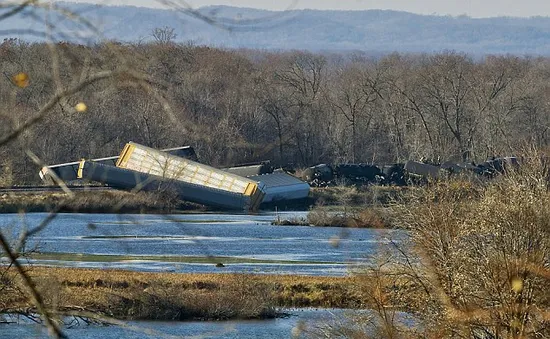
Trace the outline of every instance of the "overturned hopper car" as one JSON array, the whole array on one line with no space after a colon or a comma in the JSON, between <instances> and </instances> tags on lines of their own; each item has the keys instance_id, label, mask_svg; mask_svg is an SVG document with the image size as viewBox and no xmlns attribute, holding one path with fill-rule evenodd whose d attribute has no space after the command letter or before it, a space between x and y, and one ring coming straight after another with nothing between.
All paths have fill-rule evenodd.
<instances>
[{"instance_id":1,"label":"overturned hopper car","mask_svg":"<svg viewBox=\"0 0 550 339\"><path fill-rule=\"evenodd\" d=\"M52 185L56 183L54 178L55 176L65 182L73 181L78 179L77 173L80 165L80 161L75 161L75 162L46 166L41 169L39 173L40 178L45 184ZM197 162L197 156L193 148L193 147L188 146L165 149L161 151L180 157L186 158ZM119 156L112 156L91 160L97 163L108 165L115 166Z\"/></svg>"},{"instance_id":2,"label":"overturned hopper car","mask_svg":"<svg viewBox=\"0 0 550 339\"><path fill-rule=\"evenodd\" d=\"M337 164L334 171L338 178L344 179L352 183L363 183L376 182L378 178L382 177L383 173L377 166L365 164Z\"/></svg>"},{"instance_id":3,"label":"overturned hopper car","mask_svg":"<svg viewBox=\"0 0 550 339\"><path fill-rule=\"evenodd\" d=\"M257 210L262 201L265 194L265 184L250 179L223 171L219 169L165 153L136 143L130 142L124 148L116 164L117 167L152 175L169 180L180 181L195 185L207 187L218 190L240 194L247 197L250 201L248 208L252 211Z\"/></svg>"},{"instance_id":4,"label":"overturned hopper car","mask_svg":"<svg viewBox=\"0 0 550 339\"><path fill-rule=\"evenodd\" d=\"M172 180L158 176L147 174L91 161L82 160L79 166L78 175L79 179L100 182L119 189L131 191L166 191L175 192L183 200L220 208L245 211L250 209L250 197L245 195L198 185L176 180Z\"/></svg>"}]
</instances>

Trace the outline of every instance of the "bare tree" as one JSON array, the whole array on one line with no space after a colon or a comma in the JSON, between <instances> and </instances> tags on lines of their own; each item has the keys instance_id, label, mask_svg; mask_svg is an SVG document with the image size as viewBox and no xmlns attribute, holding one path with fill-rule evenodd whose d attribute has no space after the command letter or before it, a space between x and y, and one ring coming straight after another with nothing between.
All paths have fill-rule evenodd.
<instances>
[{"instance_id":1,"label":"bare tree","mask_svg":"<svg viewBox=\"0 0 550 339\"><path fill-rule=\"evenodd\" d=\"M177 37L177 35L174 28L166 26L162 27L158 27L153 29L151 34L157 43L164 44L169 44L174 42Z\"/></svg>"}]
</instances>

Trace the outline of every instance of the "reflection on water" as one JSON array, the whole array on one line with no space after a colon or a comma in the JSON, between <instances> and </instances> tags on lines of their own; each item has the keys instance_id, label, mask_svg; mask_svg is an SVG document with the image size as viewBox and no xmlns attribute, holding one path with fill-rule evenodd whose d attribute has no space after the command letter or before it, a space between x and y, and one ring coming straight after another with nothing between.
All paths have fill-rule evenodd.
<instances>
[{"instance_id":1,"label":"reflection on water","mask_svg":"<svg viewBox=\"0 0 550 339\"><path fill-rule=\"evenodd\" d=\"M399 231L385 230L327 228L270 225L278 217L273 213L255 215L225 214L203 214L163 216L159 215L68 214L59 214L45 230L31 239L27 248L37 247L41 253L52 254L53 258L44 259L36 258L35 263L51 265L103 268L115 268L145 271L194 272L242 272L284 274L341 275L345 274L350 264L368 261L390 237L395 239L403 235ZM0 215L0 224L3 230L9 230L15 237L22 228L37 226L47 215L42 213L31 213L23 216L8 214ZM229 257L233 259L221 269L214 266L217 260L197 262L185 259L190 257ZM305 217L307 212L288 212L279 214L279 218ZM79 260L55 257L55 253L84 254ZM90 259L85 255L99 255L104 257ZM337 247L333 247L335 237L339 238ZM116 260L109 259L109 255L118 256Z\"/></svg>"},{"instance_id":2,"label":"reflection on water","mask_svg":"<svg viewBox=\"0 0 550 339\"><path fill-rule=\"evenodd\" d=\"M171 338L175 337L218 338L288 338L297 333L299 323L303 323L307 326L314 326L318 324L325 324L346 316L350 311L334 309L326 310L316 309L289 310L290 317L268 320L234 321L206 322L128 322L129 327L113 326L85 325L63 330L69 338L81 338L85 339L92 338L114 339L123 338L160 338L164 337ZM42 326L22 322L18 324L0 325L0 338L47 338L47 334ZM353 311L353 314L366 313L366 311Z\"/></svg>"}]
</instances>

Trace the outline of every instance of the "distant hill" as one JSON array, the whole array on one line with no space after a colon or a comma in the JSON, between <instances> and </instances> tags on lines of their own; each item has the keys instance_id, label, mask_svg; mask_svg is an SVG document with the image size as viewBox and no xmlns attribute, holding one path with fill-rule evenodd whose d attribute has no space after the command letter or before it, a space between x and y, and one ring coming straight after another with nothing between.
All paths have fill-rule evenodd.
<instances>
[{"instance_id":1,"label":"distant hill","mask_svg":"<svg viewBox=\"0 0 550 339\"><path fill-rule=\"evenodd\" d=\"M174 28L178 42L192 41L197 44L231 48L273 49L277 50L304 49L315 51L351 51L355 50L374 52L436 52L444 50L456 50L476 55L485 54L513 54L550 55L550 17L516 18L507 17L476 19L465 16L430 16L386 10L343 11L296 10L285 12L278 12L221 6L199 8L199 14L215 19L213 25L177 11L125 6L103 6L69 3L61 4L92 22L107 39L126 42L151 41L153 28L166 26ZM26 10L14 17L0 21L0 31L4 37L21 37L30 41L43 40L39 34L22 34L21 29L44 32L44 25L39 22L44 13ZM76 41L87 43L96 40L96 35L84 24L59 17L53 19L60 33L55 39Z\"/></svg>"}]
</instances>

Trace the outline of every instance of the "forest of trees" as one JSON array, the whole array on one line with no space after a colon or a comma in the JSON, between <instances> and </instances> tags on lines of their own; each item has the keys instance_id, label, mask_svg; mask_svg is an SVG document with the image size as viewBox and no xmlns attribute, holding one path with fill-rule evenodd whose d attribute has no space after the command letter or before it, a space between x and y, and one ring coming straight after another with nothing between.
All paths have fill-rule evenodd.
<instances>
[{"instance_id":1,"label":"forest of trees","mask_svg":"<svg viewBox=\"0 0 550 339\"><path fill-rule=\"evenodd\" d=\"M393 163L409 159L480 161L490 156L513 155L528 143L543 149L549 144L550 110L550 59L510 56L488 56L481 60L455 52L425 55L392 54L379 58L369 58L359 55L315 54L300 51L272 52L253 50L225 50L187 44L176 44L169 39L147 44L104 43L89 47L65 43L56 43L56 53L46 44L7 39L0 46L0 65L4 76L0 81L0 136L13 130L35 115L56 90L56 77L63 82L70 83L102 70L115 70L120 67L135 69L151 76L154 87L144 87L120 76L92 83L76 94L62 100L43 119L0 150L0 184L37 183L39 166L30 159L27 150L37 155L43 163L52 164L118 154L126 142L133 141L157 148L192 145L202 161L216 167L263 160L303 167L325 162L362 162L378 164ZM16 86L13 76L20 73L28 74L28 86ZM79 101L86 105L86 111L72 109ZM52 72L52 56L57 58L58 70Z\"/></svg>"}]
</instances>

